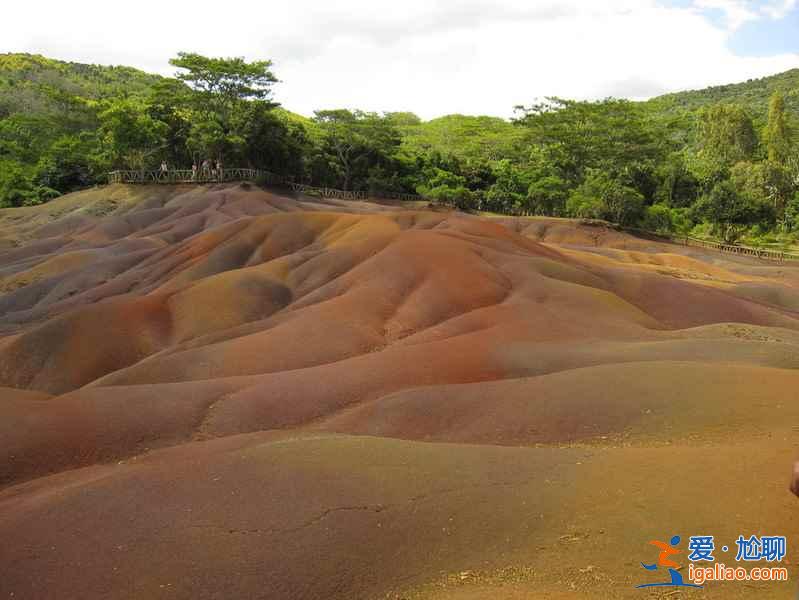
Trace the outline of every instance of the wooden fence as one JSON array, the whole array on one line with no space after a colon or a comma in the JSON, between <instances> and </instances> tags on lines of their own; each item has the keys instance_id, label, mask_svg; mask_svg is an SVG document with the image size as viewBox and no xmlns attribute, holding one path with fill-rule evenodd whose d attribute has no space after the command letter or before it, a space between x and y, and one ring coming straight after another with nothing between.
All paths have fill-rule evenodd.
<instances>
[{"instance_id":1,"label":"wooden fence","mask_svg":"<svg viewBox=\"0 0 799 600\"><path fill-rule=\"evenodd\" d=\"M287 185L295 192L310 195L319 196L323 198L330 198L346 200L363 200L369 197L368 193L364 191L359 191L343 190L325 187L317 187L305 184L289 182Z\"/></svg>"},{"instance_id":2,"label":"wooden fence","mask_svg":"<svg viewBox=\"0 0 799 600\"><path fill-rule=\"evenodd\" d=\"M711 249L723 252L745 256L750 256L761 259L781 262L788 261L799 261L799 254L781 251L765 249L700 239L687 236L674 235L657 233L636 228L619 226L618 228L627 232L681 245Z\"/></svg>"},{"instance_id":3,"label":"wooden fence","mask_svg":"<svg viewBox=\"0 0 799 600\"><path fill-rule=\"evenodd\" d=\"M400 192L393 192L379 191L377 192L373 192L373 197L392 200L405 201L413 202L414 201L430 201L429 199L417 194L404 193Z\"/></svg>"},{"instance_id":4,"label":"wooden fence","mask_svg":"<svg viewBox=\"0 0 799 600\"><path fill-rule=\"evenodd\" d=\"M160 171L161 170L119 170L108 173L109 183L150 184L201 183L227 182L265 180L269 183L278 183L280 178L270 172L257 169L239 168L225 168L218 170L201 170L194 171L189 169Z\"/></svg>"},{"instance_id":5,"label":"wooden fence","mask_svg":"<svg viewBox=\"0 0 799 600\"><path fill-rule=\"evenodd\" d=\"M422 201L426 199L421 196L404 193L379 191L373 192L345 190L326 187L320 187L294 182L282 176L261 169L231 168L219 171L213 170L169 170L165 171L155 170L118 170L108 173L109 183L142 184L176 184L180 183L201 184L246 181L260 181L272 185L283 185L295 192L325 198L348 200L364 200L370 197L403 201Z\"/></svg>"},{"instance_id":6,"label":"wooden fence","mask_svg":"<svg viewBox=\"0 0 799 600\"><path fill-rule=\"evenodd\" d=\"M244 168L233 168L214 171L170 170L166 171L154 170L119 170L108 173L109 183L152 184L192 183L199 184L244 181L260 181L272 185L283 185L295 192L325 198L348 200L365 200L369 198L378 198L402 201L427 201L423 196L405 193L377 191L372 192L347 190L325 187L319 187L295 182L265 170ZM660 234L632 227L623 227L611 224L611 226L635 234L657 238L663 241L684 245L717 250L723 252L782 262L787 261L799 261L799 254L737 245L705 240L684 236Z\"/></svg>"},{"instance_id":7,"label":"wooden fence","mask_svg":"<svg viewBox=\"0 0 799 600\"><path fill-rule=\"evenodd\" d=\"M756 257L762 259L775 260L781 262L789 260L799 260L799 255L792 253L780 251L736 245L681 236L675 236L672 240L676 243L682 243L683 245L714 249L724 252Z\"/></svg>"}]
</instances>

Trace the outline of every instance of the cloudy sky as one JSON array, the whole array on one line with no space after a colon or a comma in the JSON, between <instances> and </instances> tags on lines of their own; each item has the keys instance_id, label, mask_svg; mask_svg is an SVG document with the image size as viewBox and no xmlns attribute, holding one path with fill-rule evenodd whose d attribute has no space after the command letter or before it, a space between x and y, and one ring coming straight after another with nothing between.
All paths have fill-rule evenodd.
<instances>
[{"instance_id":1,"label":"cloudy sky","mask_svg":"<svg viewBox=\"0 0 799 600\"><path fill-rule=\"evenodd\" d=\"M274 96L287 108L307 115L317 108L347 107L381 111L411 110L426 119L454 112L510 116L513 106L551 95L575 98L625 97L644 98L676 90L744 80L799 67L799 0L405 0L265 1L227 0L186 2L142 0L134 1L5 1L0 26L0 52L33 52L60 59L105 64L125 64L164 74L174 72L167 60L183 49L216 56L243 56L249 59L271 58L280 81Z\"/></svg>"}]
</instances>

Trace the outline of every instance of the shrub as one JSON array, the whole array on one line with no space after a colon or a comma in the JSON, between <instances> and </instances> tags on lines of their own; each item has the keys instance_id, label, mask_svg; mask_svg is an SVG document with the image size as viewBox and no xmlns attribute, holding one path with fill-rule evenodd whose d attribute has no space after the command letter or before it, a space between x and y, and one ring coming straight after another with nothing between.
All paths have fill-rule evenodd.
<instances>
[{"instance_id":1,"label":"shrub","mask_svg":"<svg viewBox=\"0 0 799 600\"><path fill-rule=\"evenodd\" d=\"M646 208L642 221L642 225L644 229L655 232L665 234L671 234L674 230L674 225L672 215L672 210L666 206L661 204L656 204Z\"/></svg>"},{"instance_id":2,"label":"shrub","mask_svg":"<svg viewBox=\"0 0 799 600\"><path fill-rule=\"evenodd\" d=\"M572 217L585 218L604 219L622 225L633 225L639 222L644 212L644 198L639 192L605 173L600 171L592 171L583 183L571 193L567 202L567 211Z\"/></svg>"}]
</instances>

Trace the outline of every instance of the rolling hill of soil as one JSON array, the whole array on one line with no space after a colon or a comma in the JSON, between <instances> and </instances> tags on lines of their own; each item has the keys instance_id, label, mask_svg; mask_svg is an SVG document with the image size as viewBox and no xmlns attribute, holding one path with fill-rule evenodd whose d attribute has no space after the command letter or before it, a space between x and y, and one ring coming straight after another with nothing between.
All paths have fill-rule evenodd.
<instances>
[{"instance_id":1,"label":"rolling hill of soil","mask_svg":"<svg viewBox=\"0 0 799 600\"><path fill-rule=\"evenodd\" d=\"M710 533L733 549L737 535L788 535L787 567L796 579L799 502L786 490L791 466L799 451L799 268L645 240L607 228L558 219L481 217L399 204L321 200L235 185L98 188L65 196L42 206L0 211L0 457L0 598L374 598L409 599L674 597L674 590L647 593L633 587L654 580L639 563L655 561L648 540ZM689 594L697 598L789 598L796 583L711 583Z\"/></svg>"}]
</instances>

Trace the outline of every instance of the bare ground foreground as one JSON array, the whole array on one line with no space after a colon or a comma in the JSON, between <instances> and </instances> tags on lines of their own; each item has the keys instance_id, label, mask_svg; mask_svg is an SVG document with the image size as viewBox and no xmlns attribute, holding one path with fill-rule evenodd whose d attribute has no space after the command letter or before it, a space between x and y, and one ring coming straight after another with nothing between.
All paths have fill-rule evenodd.
<instances>
[{"instance_id":1,"label":"bare ground foreground","mask_svg":"<svg viewBox=\"0 0 799 600\"><path fill-rule=\"evenodd\" d=\"M566 220L477 217L409 206L290 197L244 186L106 187L65 196L44 206L0 211L0 599L370 599L444 600L570 598L792 598L799 578L799 501L786 490L792 462L799 454L799 268L658 243ZM710 534L733 549L719 560L734 565L734 540L740 534L788 536L788 583L709 583L702 589L635 590L634 585L658 580L639 564L657 560L649 540L683 535L682 572L688 535Z\"/></svg>"}]
</instances>

